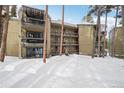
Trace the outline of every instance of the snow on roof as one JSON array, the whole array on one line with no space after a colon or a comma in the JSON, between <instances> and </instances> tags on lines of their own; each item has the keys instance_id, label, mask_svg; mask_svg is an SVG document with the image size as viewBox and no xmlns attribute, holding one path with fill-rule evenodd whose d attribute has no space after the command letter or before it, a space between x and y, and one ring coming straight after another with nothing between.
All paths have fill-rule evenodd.
<instances>
[{"instance_id":1,"label":"snow on roof","mask_svg":"<svg viewBox=\"0 0 124 93\"><path fill-rule=\"evenodd\" d=\"M80 25L97 25L97 23L85 22L80 23L82 24L77 24ZM106 24L101 24L102 27L106 26L104 25Z\"/></svg>"},{"instance_id":2,"label":"snow on roof","mask_svg":"<svg viewBox=\"0 0 124 93\"><path fill-rule=\"evenodd\" d=\"M83 22L80 24L77 25L96 25L96 23L84 22Z\"/></svg>"},{"instance_id":3,"label":"snow on roof","mask_svg":"<svg viewBox=\"0 0 124 93\"><path fill-rule=\"evenodd\" d=\"M115 28L121 28L123 26L120 24L115 27L114 25L111 29L111 31Z\"/></svg>"},{"instance_id":4,"label":"snow on roof","mask_svg":"<svg viewBox=\"0 0 124 93\"><path fill-rule=\"evenodd\" d=\"M122 27L121 23L120 25L117 25L117 27Z\"/></svg>"},{"instance_id":5,"label":"snow on roof","mask_svg":"<svg viewBox=\"0 0 124 93\"><path fill-rule=\"evenodd\" d=\"M68 26L77 27L77 25L76 24L72 24L70 23L64 22L64 25ZM51 22L57 24L61 24L61 20L51 20Z\"/></svg>"}]
</instances>

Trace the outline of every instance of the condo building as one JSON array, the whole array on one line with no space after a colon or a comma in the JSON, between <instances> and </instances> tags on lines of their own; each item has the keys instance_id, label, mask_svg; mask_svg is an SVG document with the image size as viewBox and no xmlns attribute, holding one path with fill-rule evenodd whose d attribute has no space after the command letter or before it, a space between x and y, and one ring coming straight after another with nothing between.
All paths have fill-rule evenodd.
<instances>
[{"instance_id":1,"label":"condo building","mask_svg":"<svg viewBox=\"0 0 124 93\"><path fill-rule=\"evenodd\" d=\"M16 56L20 58L35 58L42 57L43 53L44 33L45 22L44 15L44 10L42 10L34 8L27 6L22 6L19 11L19 18L13 19L15 18L10 19L9 23L7 41L7 46L6 55L11 56ZM65 53L72 54L78 54L91 55L96 52L94 50L96 46L97 48L97 43L98 39L96 38L95 40L96 24L91 23L73 24L72 24L64 22L64 31L63 38L62 53L65 54ZM61 26L61 21L55 20L51 20L50 16L48 14L48 28L46 46L46 55L47 57L54 56L59 54L60 44ZM95 45L94 43L94 39L96 43Z\"/></svg>"},{"instance_id":2,"label":"condo building","mask_svg":"<svg viewBox=\"0 0 124 93\"><path fill-rule=\"evenodd\" d=\"M42 57L43 50L43 46L44 38L43 40L44 32L45 21L44 18L44 11L42 10L26 6L22 6L20 10L19 11L19 19L10 19L9 24L8 31L7 48L6 54L12 56L17 56L21 58L29 58ZM48 27L47 38L46 51L47 57L59 54L60 40L61 22L59 21L51 20L49 15L48 22ZM78 43L78 30L76 25L65 23L64 26L64 32L63 51L61 52L65 53L66 50L69 53L77 53L79 52Z\"/></svg>"}]
</instances>

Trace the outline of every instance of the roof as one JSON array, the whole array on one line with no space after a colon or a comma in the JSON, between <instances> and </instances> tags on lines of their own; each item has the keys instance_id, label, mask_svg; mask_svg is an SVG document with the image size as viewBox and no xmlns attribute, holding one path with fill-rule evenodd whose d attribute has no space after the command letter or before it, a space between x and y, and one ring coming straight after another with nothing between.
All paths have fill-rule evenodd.
<instances>
[{"instance_id":1,"label":"roof","mask_svg":"<svg viewBox=\"0 0 124 93\"><path fill-rule=\"evenodd\" d=\"M117 25L117 27L122 27L122 25Z\"/></svg>"},{"instance_id":2,"label":"roof","mask_svg":"<svg viewBox=\"0 0 124 93\"><path fill-rule=\"evenodd\" d=\"M79 26L82 25L96 25L96 23L84 22L80 24L78 24Z\"/></svg>"},{"instance_id":3,"label":"roof","mask_svg":"<svg viewBox=\"0 0 124 93\"><path fill-rule=\"evenodd\" d=\"M117 25L117 26L112 28L111 31L115 28L116 29L122 28L122 25Z\"/></svg>"},{"instance_id":4,"label":"roof","mask_svg":"<svg viewBox=\"0 0 124 93\"><path fill-rule=\"evenodd\" d=\"M22 7L25 7L37 10L43 12L45 11L42 9L40 9L30 5L22 5Z\"/></svg>"}]
</instances>

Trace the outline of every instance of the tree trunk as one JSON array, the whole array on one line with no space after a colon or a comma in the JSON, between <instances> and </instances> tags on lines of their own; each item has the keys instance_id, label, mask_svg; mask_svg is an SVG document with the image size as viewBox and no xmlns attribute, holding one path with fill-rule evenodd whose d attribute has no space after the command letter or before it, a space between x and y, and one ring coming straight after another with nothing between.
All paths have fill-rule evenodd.
<instances>
[{"instance_id":1,"label":"tree trunk","mask_svg":"<svg viewBox=\"0 0 124 93\"><path fill-rule=\"evenodd\" d=\"M1 44L2 32L2 5L0 5L0 46L1 48Z\"/></svg>"},{"instance_id":2,"label":"tree trunk","mask_svg":"<svg viewBox=\"0 0 124 93\"><path fill-rule=\"evenodd\" d=\"M105 21L105 25L104 38L104 43L103 52L103 56L105 56L105 52L106 40L105 41L106 37L106 34L107 30L106 32L107 24L107 8L106 10Z\"/></svg>"},{"instance_id":3,"label":"tree trunk","mask_svg":"<svg viewBox=\"0 0 124 93\"><path fill-rule=\"evenodd\" d=\"M116 56L115 55L115 31L117 26L117 22L118 10L119 7L117 5L116 12L115 25L113 33L113 41L112 39L113 42L112 47L113 45L112 50L112 57Z\"/></svg>"},{"instance_id":4,"label":"tree trunk","mask_svg":"<svg viewBox=\"0 0 124 93\"><path fill-rule=\"evenodd\" d=\"M111 38L110 33L112 32L109 32L109 39L108 44L109 52L109 56L111 56Z\"/></svg>"},{"instance_id":5,"label":"tree trunk","mask_svg":"<svg viewBox=\"0 0 124 93\"><path fill-rule=\"evenodd\" d=\"M3 62L4 62L4 60L6 52L6 45L7 37L8 29L9 15L9 6L6 6L6 13L5 17L3 21L3 30L2 39L0 53L0 61Z\"/></svg>"},{"instance_id":6,"label":"tree trunk","mask_svg":"<svg viewBox=\"0 0 124 93\"><path fill-rule=\"evenodd\" d=\"M123 45L123 55L124 55L124 5L121 6L122 9L122 31L123 31L123 36L122 37L123 39L122 40L123 40L122 42L122 45ZM124 56L123 57L124 57Z\"/></svg>"},{"instance_id":7,"label":"tree trunk","mask_svg":"<svg viewBox=\"0 0 124 93\"><path fill-rule=\"evenodd\" d=\"M98 39L98 54L100 57L100 51L101 53L100 49L101 43L100 37L101 35L100 27L101 29L100 20L100 9L98 9L97 22L97 27Z\"/></svg>"},{"instance_id":8,"label":"tree trunk","mask_svg":"<svg viewBox=\"0 0 124 93\"><path fill-rule=\"evenodd\" d=\"M96 41L97 35L97 31L93 31L93 45L92 54L92 58L94 58L94 54L96 49ZM96 27L96 29L97 29L97 28Z\"/></svg>"},{"instance_id":9,"label":"tree trunk","mask_svg":"<svg viewBox=\"0 0 124 93\"><path fill-rule=\"evenodd\" d=\"M48 29L48 5L46 5L45 10L45 25L44 38L43 51L43 62L46 63L46 42Z\"/></svg>"},{"instance_id":10,"label":"tree trunk","mask_svg":"<svg viewBox=\"0 0 124 93\"><path fill-rule=\"evenodd\" d=\"M60 55L62 55L63 45L63 39L64 27L64 4L62 7L62 23L61 32L60 45Z\"/></svg>"}]
</instances>

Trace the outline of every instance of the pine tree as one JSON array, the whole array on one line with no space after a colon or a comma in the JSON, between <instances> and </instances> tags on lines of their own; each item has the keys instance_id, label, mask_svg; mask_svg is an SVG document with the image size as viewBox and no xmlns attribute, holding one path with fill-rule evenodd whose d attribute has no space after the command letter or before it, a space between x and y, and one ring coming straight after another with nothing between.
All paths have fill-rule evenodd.
<instances>
[{"instance_id":1,"label":"pine tree","mask_svg":"<svg viewBox=\"0 0 124 93\"><path fill-rule=\"evenodd\" d=\"M2 32L2 5L0 5L0 46L1 48L1 44Z\"/></svg>"},{"instance_id":2,"label":"pine tree","mask_svg":"<svg viewBox=\"0 0 124 93\"><path fill-rule=\"evenodd\" d=\"M3 28L2 37L1 43L0 56L0 61L3 62L4 62L4 60L6 52L6 45L7 37L8 29L9 15L9 6L5 6L5 13L3 19L3 26L2 30Z\"/></svg>"}]
</instances>

